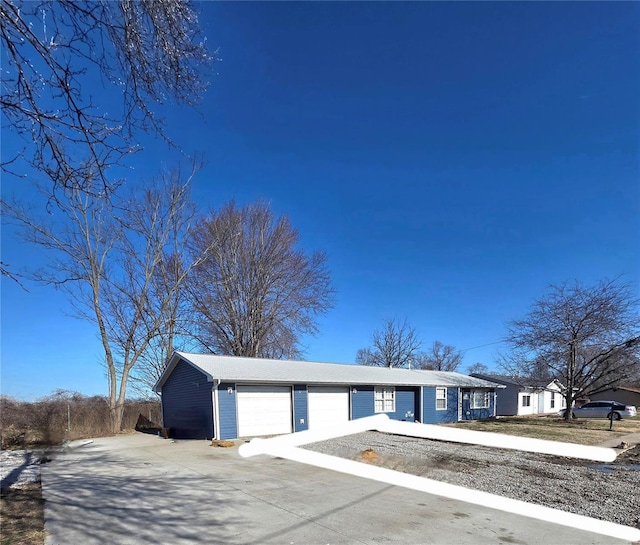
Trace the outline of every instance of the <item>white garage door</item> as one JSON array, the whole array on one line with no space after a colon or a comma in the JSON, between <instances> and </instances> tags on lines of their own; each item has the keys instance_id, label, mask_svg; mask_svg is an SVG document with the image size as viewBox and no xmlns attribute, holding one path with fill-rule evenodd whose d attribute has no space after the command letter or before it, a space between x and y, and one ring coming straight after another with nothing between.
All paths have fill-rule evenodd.
<instances>
[{"instance_id":1,"label":"white garage door","mask_svg":"<svg viewBox=\"0 0 640 545\"><path fill-rule=\"evenodd\" d=\"M348 388L340 387L332 387L308 386L308 417L309 429L320 429L342 424L349 420L349 392Z\"/></svg>"},{"instance_id":2,"label":"white garage door","mask_svg":"<svg viewBox=\"0 0 640 545\"><path fill-rule=\"evenodd\" d=\"M292 411L291 388L279 386L237 386L237 395L238 437L245 437L292 433Z\"/></svg>"}]
</instances>

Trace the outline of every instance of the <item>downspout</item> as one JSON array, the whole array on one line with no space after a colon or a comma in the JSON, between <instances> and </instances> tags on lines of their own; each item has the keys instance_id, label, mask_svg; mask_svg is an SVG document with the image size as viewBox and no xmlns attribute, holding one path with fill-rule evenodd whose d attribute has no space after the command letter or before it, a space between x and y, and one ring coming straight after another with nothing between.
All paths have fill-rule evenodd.
<instances>
[{"instance_id":1,"label":"downspout","mask_svg":"<svg viewBox=\"0 0 640 545\"><path fill-rule=\"evenodd\" d=\"M220 440L219 428L220 424L219 419L218 392L218 387L222 381L219 379L214 379L212 391L213 417L214 428L213 439Z\"/></svg>"}]
</instances>

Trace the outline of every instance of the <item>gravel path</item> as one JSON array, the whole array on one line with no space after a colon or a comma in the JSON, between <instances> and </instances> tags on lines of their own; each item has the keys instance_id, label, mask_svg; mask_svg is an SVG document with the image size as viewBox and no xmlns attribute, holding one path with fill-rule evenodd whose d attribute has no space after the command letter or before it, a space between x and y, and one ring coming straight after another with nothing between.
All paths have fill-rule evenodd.
<instances>
[{"instance_id":1,"label":"gravel path","mask_svg":"<svg viewBox=\"0 0 640 545\"><path fill-rule=\"evenodd\" d=\"M307 445L308 449L349 459L362 460L388 468L470 488L551 507L617 523L640 528L640 467L617 462L610 465L559 457L384 434L377 432L366 432ZM368 448L374 451L363 454Z\"/></svg>"}]
</instances>

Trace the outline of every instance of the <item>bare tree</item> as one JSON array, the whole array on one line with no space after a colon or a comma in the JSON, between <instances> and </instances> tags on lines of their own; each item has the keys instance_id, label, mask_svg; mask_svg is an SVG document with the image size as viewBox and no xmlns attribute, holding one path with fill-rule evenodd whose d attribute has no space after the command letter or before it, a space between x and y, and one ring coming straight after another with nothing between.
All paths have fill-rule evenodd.
<instances>
[{"instance_id":1,"label":"bare tree","mask_svg":"<svg viewBox=\"0 0 640 545\"><path fill-rule=\"evenodd\" d=\"M484 364L480 362L476 362L468 367L467 370L467 374L471 375L472 374L480 374L487 375L489 372L489 367Z\"/></svg>"},{"instance_id":2,"label":"bare tree","mask_svg":"<svg viewBox=\"0 0 640 545\"><path fill-rule=\"evenodd\" d=\"M109 168L120 163L123 158L139 150L136 137L139 131L151 131L164 136L162 120L153 109L172 100L192 105L199 100L206 87L200 71L214 57L208 54L200 34L197 15L190 2L183 0L95 0L91 2L78 2L74 0L51 0L29 1L1 0L0 5L0 44L4 55L1 103L3 128L7 128L22 144L12 151L12 156L2 158L2 171L23 177L28 163L51 181L54 196L58 188L88 190L98 195L108 194L119 182L108 177ZM94 103L96 86L102 87L111 96L109 105ZM114 108L113 97L121 98Z\"/></svg>"},{"instance_id":3,"label":"bare tree","mask_svg":"<svg viewBox=\"0 0 640 545\"><path fill-rule=\"evenodd\" d=\"M157 277L167 256L181 253L180 241L174 238L175 233L185 231L189 205L188 183L181 180L180 172L173 172L151 188L135 193L128 197L107 199L97 197L91 187L68 187L60 189L65 195L42 223L35 220L31 212L16 204L3 203L3 213L22 227L25 239L53 253L48 269L37 274L35 279L64 290L68 295L78 317L96 324L103 350L108 379L110 419L113 433L120 430L127 388L132 371L153 340L171 327L167 322L176 292L186 277L187 271L174 275L170 282L158 289Z\"/></svg>"},{"instance_id":4,"label":"bare tree","mask_svg":"<svg viewBox=\"0 0 640 545\"><path fill-rule=\"evenodd\" d=\"M416 359L417 351L420 347L421 343L416 332L408 323L406 319L401 322L395 319L386 319L382 329L373 331L372 340L372 347L358 350L356 357L356 363L363 365L386 367L408 367Z\"/></svg>"},{"instance_id":5,"label":"bare tree","mask_svg":"<svg viewBox=\"0 0 640 545\"><path fill-rule=\"evenodd\" d=\"M525 318L511 322L508 327L508 340L512 350L509 361L501 364L510 374L532 376L543 374L557 378L564 384L567 407L571 407L576 397L597 393L617 384L632 375L640 346L638 302L627 285L614 280L604 280L592 286L585 286L579 283L551 286L545 295L534 303L532 309ZM571 416L567 410L566 419Z\"/></svg>"},{"instance_id":6,"label":"bare tree","mask_svg":"<svg viewBox=\"0 0 640 545\"><path fill-rule=\"evenodd\" d=\"M416 355L414 363L415 367L420 369L444 371L456 371L462 360L462 353L456 350L454 346L444 344L436 340L432 345L428 352L421 352Z\"/></svg>"},{"instance_id":7,"label":"bare tree","mask_svg":"<svg viewBox=\"0 0 640 545\"><path fill-rule=\"evenodd\" d=\"M159 264L152 280L153 285L149 311L163 324L157 335L150 340L146 349L140 356L131 376L131 387L140 395L146 398L154 396L153 387L164 371L174 351L187 349L190 338L187 326L188 311L183 283L187 269L192 265L186 262L186 253L176 254L175 249L184 249L186 234L178 229L184 225L175 225L176 231L173 235L173 245L174 253L164 256Z\"/></svg>"},{"instance_id":8,"label":"bare tree","mask_svg":"<svg viewBox=\"0 0 640 545\"><path fill-rule=\"evenodd\" d=\"M253 357L290 358L300 356L300 335L317 332L316 317L331 309L334 292L326 265L326 255L318 251L310 255L298 248L298 234L286 217L275 218L268 204L258 203L239 208L232 202L193 228L191 248L194 255L204 255L202 263L193 270L188 283L188 294L195 322L193 328L201 345L213 353Z\"/></svg>"}]
</instances>

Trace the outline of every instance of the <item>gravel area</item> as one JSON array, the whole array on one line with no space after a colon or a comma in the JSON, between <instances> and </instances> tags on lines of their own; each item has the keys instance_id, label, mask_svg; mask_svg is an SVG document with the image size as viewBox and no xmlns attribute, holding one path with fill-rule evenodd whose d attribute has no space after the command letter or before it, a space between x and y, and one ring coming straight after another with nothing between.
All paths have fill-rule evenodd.
<instances>
[{"instance_id":1,"label":"gravel area","mask_svg":"<svg viewBox=\"0 0 640 545\"><path fill-rule=\"evenodd\" d=\"M635 452L621 456L612 464L604 465L599 463L560 457L392 435L375 432L366 432L307 445L308 449L340 457L362 461L411 474L521 500L634 527L640 527L640 468Z\"/></svg>"}]
</instances>

